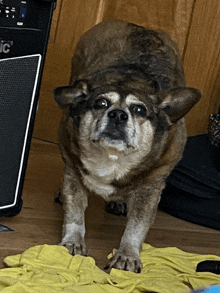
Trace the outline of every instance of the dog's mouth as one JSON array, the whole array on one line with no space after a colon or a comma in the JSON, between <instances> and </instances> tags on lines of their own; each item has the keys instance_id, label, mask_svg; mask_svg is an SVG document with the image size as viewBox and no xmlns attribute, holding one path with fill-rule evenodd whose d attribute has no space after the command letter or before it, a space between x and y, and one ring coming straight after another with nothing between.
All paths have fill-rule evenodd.
<instances>
[{"instance_id":1,"label":"dog's mouth","mask_svg":"<svg viewBox=\"0 0 220 293\"><path fill-rule=\"evenodd\" d=\"M113 151L114 152L122 153L126 154L132 152L136 149L137 149L137 137L135 132L133 128L128 125L121 125L119 122L118 124L114 123L115 124L109 123L108 119L103 119L100 123L100 120L95 122L92 127L95 130L91 131L90 138L90 140L94 146L94 147L104 149L108 153Z\"/></svg>"},{"instance_id":2,"label":"dog's mouth","mask_svg":"<svg viewBox=\"0 0 220 293\"><path fill-rule=\"evenodd\" d=\"M128 143L126 135L123 131L115 129L114 129L110 131L103 131L99 136L92 140L95 143L99 143L101 147L105 148L106 149L111 152L111 151L118 152L124 151L130 147Z\"/></svg>"},{"instance_id":3,"label":"dog's mouth","mask_svg":"<svg viewBox=\"0 0 220 293\"><path fill-rule=\"evenodd\" d=\"M112 130L102 132L100 136L100 139L105 139L115 141L120 140L124 141L128 140L126 138L126 134L122 131L115 128L116 129L110 129Z\"/></svg>"}]
</instances>

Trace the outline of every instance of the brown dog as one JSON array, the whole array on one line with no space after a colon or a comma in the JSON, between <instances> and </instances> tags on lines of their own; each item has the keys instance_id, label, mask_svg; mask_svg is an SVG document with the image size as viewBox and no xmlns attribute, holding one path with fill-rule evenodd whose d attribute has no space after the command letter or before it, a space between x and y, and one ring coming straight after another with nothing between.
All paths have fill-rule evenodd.
<instances>
[{"instance_id":1,"label":"brown dog","mask_svg":"<svg viewBox=\"0 0 220 293\"><path fill-rule=\"evenodd\" d=\"M77 46L72 62L72 73L69 86L57 88L55 92L55 99L64 111L59 133L59 141L62 154L65 165L65 169L61 191L65 212L61 245L66 246L71 254L87 254L84 238L85 233L84 214L87 204L87 197L89 193L94 193L103 197L107 202L121 200L127 204L128 214L128 221L119 248L108 266L129 271L140 272L142 266L139 255L142 244L150 227L154 220L161 194L167 177L181 158L187 137L184 116L201 97L198 89L185 87L184 74L178 49L176 45L165 32L152 30L122 21L104 21L94 27L82 36Z\"/></svg>"}]
</instances>

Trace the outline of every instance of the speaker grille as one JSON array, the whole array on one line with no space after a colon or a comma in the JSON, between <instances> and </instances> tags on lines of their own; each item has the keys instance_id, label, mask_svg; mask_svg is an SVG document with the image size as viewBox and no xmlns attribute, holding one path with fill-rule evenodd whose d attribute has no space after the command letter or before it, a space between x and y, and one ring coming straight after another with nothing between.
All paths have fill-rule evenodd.
<instances>
[{"instance_id":1,"label":"speaker grille","mask_svg":"<svg viewBox=\"0 0 220 293\"><path fill-rule=\"evenodd\" d=\"M11 207L16 203L19 186L19 183L22 171L28 132L35 95L41 60L41 55L38 54L29 56L7 59L0 60L0 209Z\"/></svg>"}]
</instances>

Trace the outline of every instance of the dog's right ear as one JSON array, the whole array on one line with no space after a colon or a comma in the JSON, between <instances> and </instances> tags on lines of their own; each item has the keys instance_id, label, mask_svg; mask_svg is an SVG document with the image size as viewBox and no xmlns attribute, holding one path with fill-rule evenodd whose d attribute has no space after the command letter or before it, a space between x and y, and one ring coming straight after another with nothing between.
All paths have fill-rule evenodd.
<instances>
[{"instance_id":1,"label":"dog's right ear","mask_svg":"<svg viewBox=\"0 0 220 293\"><path fill-rule=\"evenodd\" d=\"M67 86L59 87L54 90L54 98L55 100L61 108L63 108L70 105L76 104L79 102L80 102L86 98L88 94L88 89L87 82L85 81L79 80L81 81L76 81L73 86Z\"/></svg>"}]
</instances>

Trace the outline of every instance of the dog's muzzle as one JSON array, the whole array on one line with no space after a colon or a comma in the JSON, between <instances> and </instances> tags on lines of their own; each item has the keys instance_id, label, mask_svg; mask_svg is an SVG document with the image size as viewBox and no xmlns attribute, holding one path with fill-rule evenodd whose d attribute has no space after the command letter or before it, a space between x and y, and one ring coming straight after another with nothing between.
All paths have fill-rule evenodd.
<instances>
[{"instance_id":1,"label":"dog's muzzle","mask_svg":"<svg viewBox=\"0 0 220 293\"><path fill-rule=\"evenodd\" d=\"M126 140L125 129L126 123L127 125L128 116L126 112L122 110L118 109L114 109L108 113L108 123L106 127L101 136L104 138L107 138L111 140L120 140L124 141Z\"/></svg>"}]
</instances>

